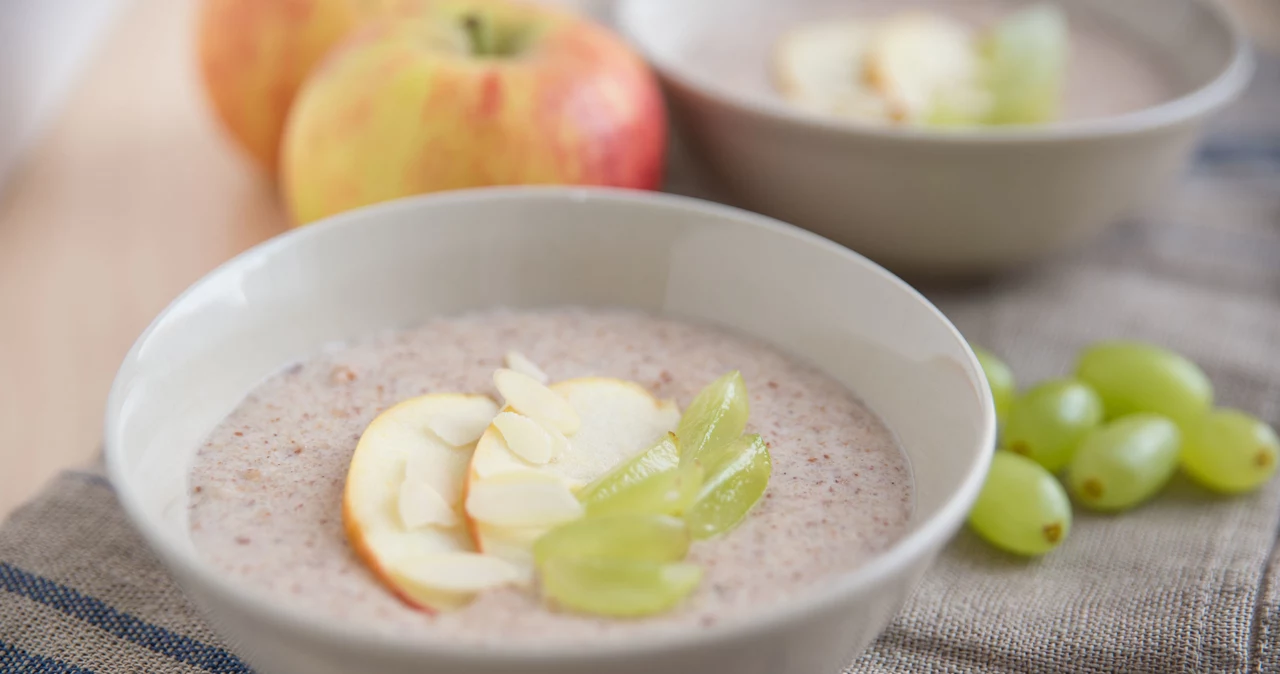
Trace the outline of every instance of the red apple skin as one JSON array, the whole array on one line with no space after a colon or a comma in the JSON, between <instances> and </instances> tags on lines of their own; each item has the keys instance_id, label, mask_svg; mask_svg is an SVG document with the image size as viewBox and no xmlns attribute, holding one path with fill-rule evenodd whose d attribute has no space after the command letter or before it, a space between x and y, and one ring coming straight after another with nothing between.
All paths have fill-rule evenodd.
<instances>
[{"instance_id":1,"label":"red apple skin","mask_svg":"<svg viewBox=\"0 0 1280 674\"><path fill-rule=\"evenodd\" d=\"M294 222L301 224L364 205L415 194L494 185L573 184L656 190L662 183L667 137L667 121L659 84L643 60L610 31L578 16L545 7L500 0L429 0L410 14L369 22L335 48L303 86L286 127L280 181ZM474 56L460 30L464 17L479 12L502 25L527 27L533 34L526 49L514 56Z\"/></svg>"}]
</instances>

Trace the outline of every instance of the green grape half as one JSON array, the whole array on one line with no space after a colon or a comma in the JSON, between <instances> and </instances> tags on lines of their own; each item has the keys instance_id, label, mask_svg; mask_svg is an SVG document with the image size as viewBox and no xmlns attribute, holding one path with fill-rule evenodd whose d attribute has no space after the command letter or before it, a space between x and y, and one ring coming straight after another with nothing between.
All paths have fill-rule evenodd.
<instances>
[{"instance_id":1,"label":"green grape half","mask_svg":"<svg viewBox=\"0 0 1280 674\"><path fill-rule=\"evenodd\" d=\"M767 444L758 434L742 437L730 444L721 455L708 457L715 464L708 472L697 498L684 514L694 539L705 539L727 532L741 522L763 495L770 479L772 466Z\"/></svg>"},{"instance_id":2,"label":"green grape half","mask_svg":"<svg viewBox=\"0 0 1280 674\"><path fill-rule=\"evenodd\" d=\"M1032 459L1052 472L1057 472L1066 466L1083 438L1103 421L1103 405L1098 395L1086 384L1069 378L1042 382L1014 400L1002 433L1002 447Z\"/></svg>"},{"instance_id":3,"label":"green grape half","mask_svg":"<svg viewBox=\"0 0 1280 674\"><path fill-rule=\"evenodd\" d=\"M687 526L681 519L663 515L621 515L616 516L585 518L558 527L538 538L533 547L534 563L540 567L553 559L598 557L615 558L662 563L682 560L687 554L691 540Z\"/></svg>"},{"instance_id":4,"label":"green grape half","mask_svg":"<svg viewBox=\"0 0 1280 674\"><path fill-rule=\"evenodd\" d=\"M1076 498L1086 507L1103 511L1119 511L1134 507L1152 497L1166 484L1177 468L1181 434L1177 424L1165 417L1148 413L1138 413L1118 419L1096 429L1086 436L1069 465L1068 482Z\"/></svg>"},{"instance_id":5,"label":"green grape half","mask_svg":"<svg viewBox=\"0 0 1280 674\"><path fill-rule=\"evenodd\" d=\"M969 515L970 526L989 543L1008 552L1028 556L1044 554L1059 545L1069 532L1072 519L1070 500L1058 480L1039 464L1024 457L1004 451L997 451L992 458L992 463L981 491Z\"/></svg>"},{"instance_id":6,"label":"green grape half","mask_svg":"<svg viewBox=\"0 0 1280 674\"><path fill-rule=\"evenodd\" d=\"M630 484L628 488L615 491L604 498L596 498L584 503L587 517L629 514L651 514L682 515L698 497L703 484L704 472L701 463L695 462L691 464L680 465L670 470L653 474L643 480Z\"/></svg>"},{"instance_id":7,"label":"green grape half","mask_svg":"<svg viewBox=\"0 0 1280 674\"><path fill-rule=\"evenodd\" d=\"M541 585L544 598L565 609L584 613L614 617L636 617L663 612L675 606L696 588L702 577L702 569L690 563L668 563L610 558L585 558L555 557L541 566Z\"/></svg>"},{"instance_id":8,"label":"green grape half","mask_svg":"<svg viewBox=\"0 0 1280 674\"><path fill-rule=\"evenodd\" d=\"M682 463L690 463L699 458L705 452L727 444L738 438L745 428L749 412L747 393L745 382L740 372L735 370L723 376L702 390L683 413L676 432L678 436Z\"/></svg>"},{"instance_id":9,"label":"green grape half","mask_svg":"<svg viewBox=\"0 0 1280 674\"><path fill-rule=\"evenodd\" d=\"M1128 341L1111 341L1096 344L1083 351L1077 364L1076 377L1092 386L1102 399L1107 417L1112 419L1138 412L1148 412L1163 415L1179 423L1197 419L1211 408L1213 397L1212 384L1202 370L1189 360L1169 350L1145 343Z\"/></svg>"},{"instance_id":10,"label":"green grape half","mask_svg":"<svg viewBox=\"0 0 1280 674\"><path fill-rule=\"evenodd\" d=\"M1003 423L1006 419L1016 391L1016 383L1012 370L1004 362L988 351L982 348L971 344L971 348L978 360L991 390L996 413L999 420Z\"/></svg>"},{"instance_id":11,"label":"green grape half","mask_svg":"<svg viewBox=\"0 0 1280 674\"><path fill-rule=\"evenodd\" d=\"M669 433L652 446L618 465L578 491L577 496L580 502L588 509L600 502L620 497L625 498L625 494L656 475L672 471L678 466L680 454L675 435Z\"/></svg>"},{"instance_id":12,"label":"green grape half","mask_svg":"<svg viewBox=\"0 0 1280 674\"><path fill-rule=\"evenodd\" d=\"M986 81L993 99L987 123L997 125L1038 124L1054 121L1059 115L1069 50L1069 33L1066 19L1061 9L1051 4L1040 4L1013 13L998 23L980 40L979 49L985 61Z\"/></svg>"},{"instance_id":13,"label":"green grape half","mask_svg":"<svg viewBox=\"0 0 1280 674\"><path fill-rule=\"evenodd\" d=\"M1277 470L1277 461L1280 456L1280 440L1272 428L1258 419L1237 410L1227 409L1216 409L1196 420L1186 424L1180 459L1182 468L1187 475L1205 487L1224 493L1240 493L1253 490L1270 480Z\"/></svg>"}]
</instances>

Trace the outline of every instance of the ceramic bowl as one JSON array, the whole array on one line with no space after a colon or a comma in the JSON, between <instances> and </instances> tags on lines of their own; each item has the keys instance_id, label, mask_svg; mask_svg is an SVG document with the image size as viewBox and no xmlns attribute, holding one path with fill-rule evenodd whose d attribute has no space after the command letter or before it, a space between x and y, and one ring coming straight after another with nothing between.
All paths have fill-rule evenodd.
<instances>
[{"instance_id":1,"label":"ceramic bowl","mask_svg":"<svg viewBox=\"0 0 1280 674\"><path fill-rule=\"evenodd\" d=\"M869 260L808 232L748 212L685 198L636 192L558 188L502 188L419 197L358 210L277 237L239 256L193 285L152 323L125 358L110 393L104 434L110 477L132 522L212 625L259 674L539 674L688 674L725 671L741 674L812 674L836 672L877 635L962 521L982 482L993 445L995 423L990 394L974 356L957 330L916 291ZM821 368L859 394L898 434L913 467L917 498L909 533L861 568L785 603L703 630L624 642L535 649L470 648L428 638L406 639L296 610L286 600L249 591L200 559L187 529L188 473L201 439L262 379L327 344L387 328L419 324L434 316L501 306L514 308L603 304L695 318L755 336Z\"/></svg>"},{"instance_id":2,"label":"ceramic bowl","mask_svg":"<svg viewBox=\"0 0 1280 674\"><path fill-rule=\"evenodd\" d=\"M1211 0L1061 0L1070 17L1099 24L1165 66L1178 91L1167 102L1130 113L1037 126L961 131L894 128L832 119L795 109L769 92L768 63L773 41L795 21L844 14L860 4L827 0L622 0L615 9L617 26L656 68L665 83L670 104L688 142L740 204L820 233L897 270L938 275L992 272L1025 264L1080 244L1140 207L1185 165L1207 116L1239 95L1253 70L1250 51L1224 9ZM707 63L714 58L742 71L745 77L721 77ZM864 6L877 7L877 0L862 0Z\"/></svg>"}]
</instances>

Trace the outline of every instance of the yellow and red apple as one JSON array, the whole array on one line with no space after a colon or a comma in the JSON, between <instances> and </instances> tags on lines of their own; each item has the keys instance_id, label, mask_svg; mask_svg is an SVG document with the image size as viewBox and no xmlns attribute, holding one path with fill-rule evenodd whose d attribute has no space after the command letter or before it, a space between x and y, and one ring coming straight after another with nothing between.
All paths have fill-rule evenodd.
<instances>
[{"instance_id":1,"label":"yellow and red apple","mask_svg":"<svg viewBox=\"0 0 1280 674\"><path fill-rule=\"evenodd\" d=\"M424 0L415 12L371 20L340 43L314 71L299 93L286 126L281 159L281 183L287 205L297 225L356 207L413 194L481 186L523 184L572 184L654 189L661 185L668 127L659 87L646 64L613 33L579 16L544 6L499 0Z\"/></svg>"}]
</instances>

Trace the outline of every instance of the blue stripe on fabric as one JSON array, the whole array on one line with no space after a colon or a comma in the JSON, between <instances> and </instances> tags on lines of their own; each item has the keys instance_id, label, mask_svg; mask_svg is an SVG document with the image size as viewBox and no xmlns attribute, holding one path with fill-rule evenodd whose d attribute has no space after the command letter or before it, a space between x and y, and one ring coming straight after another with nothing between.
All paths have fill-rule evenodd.
<instances>
[{"instance_id":1,"label":"blue stripe on fabric","mask_svg":"<svg viewBox=\"0 0 1280 674\"><path fill-rule=\"evenodd\" d=\"M252 674L252 670L238 658L226 650L209 645L149 623L115 609L100 600L0 561L0 589L31 599L137 645L180 662L194 666L214 674Z\"/></svg>"},{"instance_id":2,"label":"blue stripe on fabric","mask_svg":"<svg viewBox=\"0 0 1280 674\"><path fill-rule=\"evenodd\" d=\"M30 653L0 641L0 674L94 674L92 671L54 659Z\"/></svg>"},{"instance_id":3,"label":"blue stripe on fabric","mask_svg":"<svg viewBox=\"0 0 1280 674\"><path fill-rule=\"evenodd\" d=\"M1211 139L1200 148L1197 157L1197 163L1204 165L1217 165L1243 163L1262 163L1280 167L1280 138L1261 137L1257 138Z\"/></svg>"}]
</instances>

